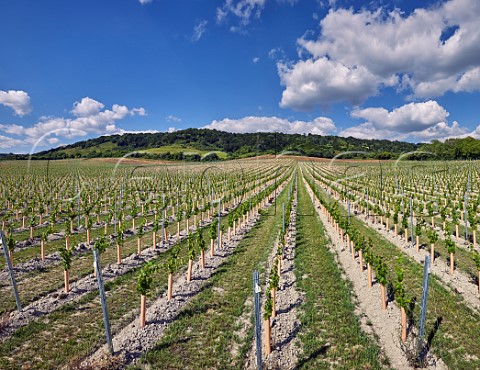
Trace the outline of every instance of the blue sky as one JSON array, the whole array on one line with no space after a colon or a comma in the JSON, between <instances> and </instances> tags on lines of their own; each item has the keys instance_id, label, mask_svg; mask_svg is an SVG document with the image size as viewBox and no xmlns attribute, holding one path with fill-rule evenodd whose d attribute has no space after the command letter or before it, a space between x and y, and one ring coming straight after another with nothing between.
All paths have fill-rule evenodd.
<instances>
[{"instance_id":1,"label":"blue sky","mask_svg":"<svg viewBox=\"0 0 480 370\"><path fill-rule=\"evenodd\" d=\"M476 0L426 1L363 1L341 0L79 0L7 1L0 1L0 151L22 153L41 150L101 135L129 132L153 132L195 127L206 127L236 132L275 131L390 139L420 142L469 135L480 138L480 2Z\"/></svg>"}]
</instances>

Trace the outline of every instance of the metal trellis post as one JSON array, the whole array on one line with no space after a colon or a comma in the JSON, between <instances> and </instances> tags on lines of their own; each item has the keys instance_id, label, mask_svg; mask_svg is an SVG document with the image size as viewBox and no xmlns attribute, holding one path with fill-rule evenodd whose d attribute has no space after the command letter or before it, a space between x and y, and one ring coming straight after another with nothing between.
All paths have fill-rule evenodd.
<instances>
[{"instance_id":1,"label":"metal trellis post","mask_svg":"<svg viewBox=\"0 0 480 370\"><path fill-rule=\"evenodd\" d=\"M15 298L17 308L20 313L22 309L22 308L17 288L15 278L13 273L13 269L10 258L8 252L8 247L6 242L5 235L3 231L0 231L0 235L2 244L9 273L9 275Z\"/></svg>"},{"instance_id":2,"label":"metal trellis post","mask_svg":"<svg viewBox=\"0 0 480 370\"><path fill-rule=\"evenodd\" d=\"M93 250L94 257L94 261L98 284L102 309L102 311L105 328L106 339L110 354L114 353L112 338L110 325L104 288L102 277L102 271L100 265L98 249Z\"/></svg>"},{"instance_id":3,"label":"metal trellis post","mask_svg":"<svg viewBox=\"0 0 480 370\"><path fill-rule=\"evenodd\" d=\"M425 331L426 315L427 307L427 303L429 288L430 261L430 257L428 254L425 258L424 267L423 281L422 288L422 296L420 316L419 323L418 335L417 344L417 358L420 362L422 360L423 350L423 342Z\"/></svg>"},{"instance_id":4,"label":"metal trellis post","mask_svg":"<svg viewBox=\"0 0 480 370\"><path fill-rule=\"evenodd\" d=\"M258 271L254 271L253 275L254 295L254 306L255 328L256 355L257 369L262 370L262 348L261 329L261 325L260 302L260 295L261 289L259 283L259 275Z\"/></svg>"}]
</instances>

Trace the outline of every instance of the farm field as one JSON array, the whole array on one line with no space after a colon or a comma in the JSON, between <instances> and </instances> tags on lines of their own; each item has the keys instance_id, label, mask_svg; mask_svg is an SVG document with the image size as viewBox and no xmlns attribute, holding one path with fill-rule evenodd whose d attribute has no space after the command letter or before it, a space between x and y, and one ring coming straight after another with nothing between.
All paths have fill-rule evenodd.
<instances>
[{"instance_id":1,"label":"farm field","mask_svg":"<svg viewBox=\"0 0 480 370\"><path fill-rule=\"evenodd\" d=\"M0 161L0 220L4 241L0 258L0 369L257 369L257 348L261 348L260 361L265 369L480 369L480 257L478 234L480 196L479 163L472 161L316 161L294 156L202 163L104 160ZM259 271L258 286L254 290L253 271ZM424 280L424 265L427 260L432 263ZM99 285L104 289L105 307L101 302ZM14 276L18 302L10 281ZM428 296L423 290L428 280Z\"/></svg>"}]
</instances>

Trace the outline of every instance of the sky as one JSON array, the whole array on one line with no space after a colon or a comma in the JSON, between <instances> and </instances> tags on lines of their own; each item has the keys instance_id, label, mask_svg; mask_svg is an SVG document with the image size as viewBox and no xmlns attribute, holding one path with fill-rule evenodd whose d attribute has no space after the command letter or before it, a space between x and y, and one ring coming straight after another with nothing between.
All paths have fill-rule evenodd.
<instances>
[{"instance_id":1,"label":"sky","mask_svg":"<svg viewBox=\"0 0 480 370\"><path fill-rule=\"evenodd\" d=\"M390 1L314 0L0 0L0 152L31 153L99 136L135 132L162 132L194 127L236 132L266 131L422 142L469 136L480 138L480 0L425 1L399 0Z\"/></svg>"}]
</instances>

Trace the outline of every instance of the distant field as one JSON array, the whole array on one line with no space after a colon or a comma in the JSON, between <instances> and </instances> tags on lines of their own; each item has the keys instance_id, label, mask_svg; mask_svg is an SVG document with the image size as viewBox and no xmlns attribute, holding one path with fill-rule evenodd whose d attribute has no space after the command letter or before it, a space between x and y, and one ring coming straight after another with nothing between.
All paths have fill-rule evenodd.
<instances>
[{"instance_id":1,"label":"distant field","mask_svg":"<svg viewBox=\"0 0 480 370\"><path fill-rule=\"evenodd\" d=\"M163 154L169 152L173 154L178 153L184 153L188 155L198 154L201 156L211 153L216 153L218 157L224 159L228 157L228 153L221 151L216 151L200 150L192 147L172 146L164 146L156 148L152 148L144 150L139 150L140 153Z\"/></svg>"}]
</instances>

